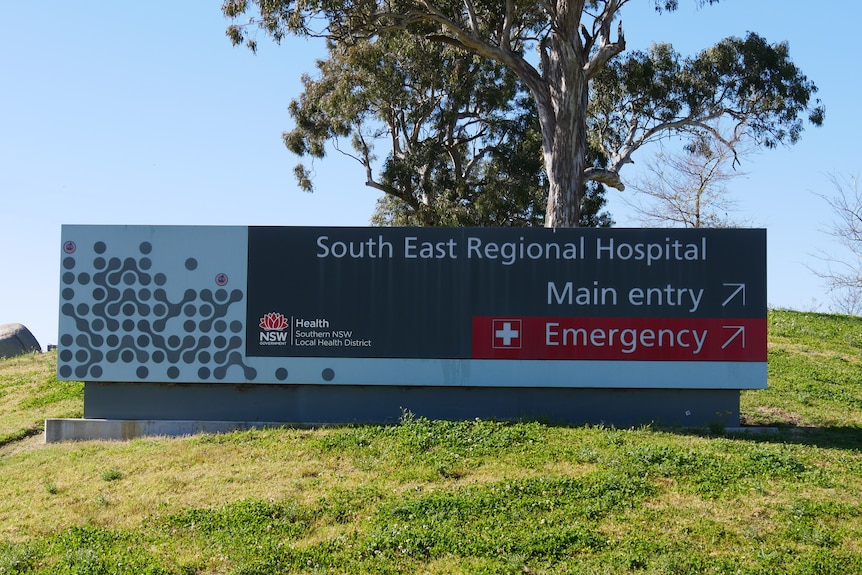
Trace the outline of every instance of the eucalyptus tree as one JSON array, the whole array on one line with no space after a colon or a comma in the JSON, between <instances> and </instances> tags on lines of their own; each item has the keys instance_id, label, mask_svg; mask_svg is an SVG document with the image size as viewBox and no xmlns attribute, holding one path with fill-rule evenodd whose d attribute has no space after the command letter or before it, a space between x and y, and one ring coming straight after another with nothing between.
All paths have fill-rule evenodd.
<instances>
[{"instance_id":1,"label":"eucalyptus tree","mask_svg":"<svg viewBox=\"0 0 862 575\"><path fill-rule=\"evenodd\" d=\"M283 135L289 150L312 162L326 155L328 144L357 161L364 169L366 185L384 192L373 219L374 223L393 225L543 225L548 185L541 159L541 137L534 104L520 80L499 64L441 44L430 42L396 31L352 42L328 42L328 58L317 61L317 74L302 76L304 91L288 106L296 127ZM608 225L609 217L597 215L604 203L602 186L592 185L584 200L581 225ZM313 190L313 172L305 161L294 168L301 189Z\"/></svg>"},{"instance_id":2,"label":"eucalyptus tree","mask_svg":"<svg viewBox=\"0 0 862 575\"><path fill-rule=\"evenodd\" d=\"M302 0L224 0L223 13L234 20L226 32L234 43L256 48L255 30L262 30L278 42L288 34L326 37L333 41L348 44L395 30L405 31L418 40L443 44L504 67L523 82L535 103L542 137L541 149L548 185L546 227L571 227L579 225L581 200L589 180L624 189L620 171L639 147L673 133L689 136L708 132L711 121L722 118L744 125L752 138L766 146L796 142L802 130L806 113L813 124L821 125L825 113L818 101L810 101L817 88L790 60L787 44L771 44L753 32L745 38L729 38L691 58L682 58L666 45L622 58L626 43L619 15L630 0ZM596 166L588 161L588 133L608 164ZM678 0L649 0L659 12L677 9ZM719 0L691 0L705 5ZM591 112L596 130L588 129Z\"/></svg>"}]
</instances>

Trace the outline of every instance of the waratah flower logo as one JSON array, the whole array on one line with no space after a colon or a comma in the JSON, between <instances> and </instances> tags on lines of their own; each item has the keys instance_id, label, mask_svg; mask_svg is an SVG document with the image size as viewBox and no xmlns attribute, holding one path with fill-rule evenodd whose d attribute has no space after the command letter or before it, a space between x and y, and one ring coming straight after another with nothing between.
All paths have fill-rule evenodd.
<instances>
[{"instance_id":1,"label":"waratah flower logo","mask_svg":"<svg viewBox=\"0 0 862 575\"><path fill-rule=\"evenodd\" d=\"M281 331L288 327L288 322L283 314L275 312L271 312L264 315L260 320L259 327L267 331Z\"/></svg>"}]
</instances>

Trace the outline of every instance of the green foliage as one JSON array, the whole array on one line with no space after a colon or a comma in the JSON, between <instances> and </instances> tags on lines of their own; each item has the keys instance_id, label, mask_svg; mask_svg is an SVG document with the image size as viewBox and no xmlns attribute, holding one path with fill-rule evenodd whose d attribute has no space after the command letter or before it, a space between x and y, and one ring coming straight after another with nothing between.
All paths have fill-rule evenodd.
<instances>
[{"instance_id":1,"label":"green foliage","mask_svg":"<svg viewBox=\"0 0 862 575\"><path fill-rule=\"evenodd\" d=\"M366 184L384 192L372 221L378 225L473 225L518 226L543 224L548 186L541 155L542 138L534 103L520 80L498 63L401 32L388 32L374 39L328 44L329 58L317 62L318 75L303 77L304 93L288 107L297 127L282 136L288 149L301 157L316 159L325 157L328 143L357 160L366 174ZM609 217L598 215L605 202L602 188L593 184L584 203L584 225L608 225ZM301 189L313 191L312 170L300 163L294 170ZM376 150L379 146L389 150L379 163ZM344 150L341 141L350 138L352 151Z\"/></svg>"},{"instance_id":2,"label":"green foliage","mask_svg":"<svg viewBox=\"0 0 862 575\"><path fill-rule=\"evenodd\" d=\"M585 224L580 214L590 181L625 189L619 172L641 146L674 135L685 137L693 150L708 132L717 135L709 125L723 119L767 148L799 140L805 114L813 125L822 125L826 110L812 98L817 89L790 60L787 44L770 44L756 34L724 40L693 58L681 59L667 43L620 58L626 47L619 12L627 2L604 0L577 3L512 1L502 4L488 0L416 2L412 0L348 3L319 0L224 0L223 13L234 21L226 31L232 42L256 49L255 28L279 41L287 34L327 37L331 57L320 64L321 80L304 79L306 92L290 107L298 126L284 138L293 152L322 158L327 141L352 135L355 156L366 169L366 183L392 196L378 208L377 222L419 225L535 224L543 209L545 226L572 227ZM384 136L392 143L379 179L374 177L373 140ZM676 11L678 0L653 0L656 11ZM301 186L310 188L309 171L302 165L296 171ZM514 203L505 195L506 185L528 195ZM531 145L535 136L544 166L536 170L539 155ZM539 64L526 54L536 48ZM547 202L536 201L536 194L547 195ZM718 0L698 0L697 4L713 4Z\"/></svg>"},{"instance_id":3,"label":"green foliage","mask_svg":"<svg viewBox=\"0 0 862 575\"><path fill-rule=\"evenodd\" d=\"M10 545L0 544L0 575L13 575L29 573L33 570L36 565L38 558L36 551L32 547L25 545Z\"/></svg>"},{"instance_id":4,"label":"green foliage","mask_svg":"<svg viewBox=\"0 0 862 575\"><path fill-rule=\"evenodd\" d=\"M732 122L734 135L747 134L763 147L771 148L782 143L796 143L804 128L803 114L815 126L822 125L826 111L819 102L810 102L818 88L791 62L787 43L771 44L754 32L743 38L729 37L694 57L683 58L668 44L655 44L646 52L638 51L608 63L594 79L591 104L591 120L594 144L610 158L626 154L631 139L643 143L666 137L671 131L687 137L693 149L706 138L718 135L711 125L712 120L724 118Z\"/></svg>"}]
</instances>

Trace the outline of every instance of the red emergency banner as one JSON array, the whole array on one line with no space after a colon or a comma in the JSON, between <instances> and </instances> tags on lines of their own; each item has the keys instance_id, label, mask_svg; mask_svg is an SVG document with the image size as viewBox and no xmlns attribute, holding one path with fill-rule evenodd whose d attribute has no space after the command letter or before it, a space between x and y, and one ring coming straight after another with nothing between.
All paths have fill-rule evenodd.
<instances>
[{"instance_id":1,"label":"red emergency banner","mask_svg":"<svg viewBox=\"0 0 862 575\"><path fill-rule=\"evenodd\" d=\"M767 326L765 318L724 319L720 318L642 318L474 316L472 322L472 358L478 359L690 361L736 361L765 362L767 358Z\"/></svg>"}]
</instances>

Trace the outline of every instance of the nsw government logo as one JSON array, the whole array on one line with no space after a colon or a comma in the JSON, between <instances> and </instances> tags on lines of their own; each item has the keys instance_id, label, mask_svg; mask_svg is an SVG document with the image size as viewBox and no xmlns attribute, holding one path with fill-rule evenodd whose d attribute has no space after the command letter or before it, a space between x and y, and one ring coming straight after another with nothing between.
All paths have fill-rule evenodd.
<instances>
[{"instance_id":1,"label":"nsw government logo","mask_svg":"<svg viewBox=\"0 0 862 575\"><path fill-rule=\"evenodd\" d=\"M260 319L259 326L261 330L259 334L259 345L278 345L283 346L287 345L289 338L289 331L286 331L289 326L289 323L283 314L275 312L271 312L266 314Z\"/></svg>"}]
</instances>

